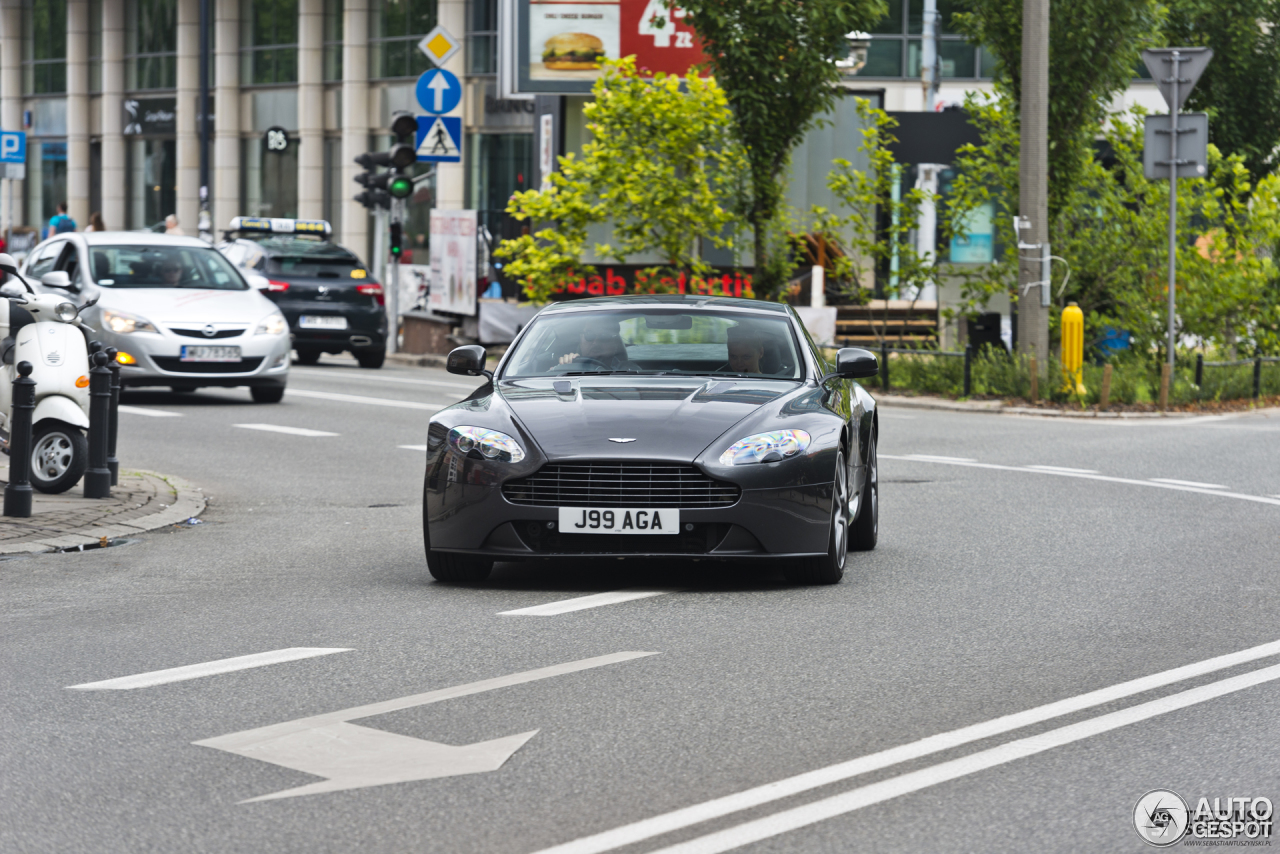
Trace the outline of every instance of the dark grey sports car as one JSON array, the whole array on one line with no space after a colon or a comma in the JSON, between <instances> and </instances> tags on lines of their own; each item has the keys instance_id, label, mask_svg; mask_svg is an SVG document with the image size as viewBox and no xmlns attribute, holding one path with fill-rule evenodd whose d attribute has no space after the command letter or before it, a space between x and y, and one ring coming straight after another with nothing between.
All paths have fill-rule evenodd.
<instances>
[{"instance_id":1,"label":"dark grey sports car","mask_svg":"<svg viewBox=\"0 0 1280 854\"><path fill-rule=\"evenodd\" d=\"M807 583L836 583L843 577L848 551L875 548L878 520L875 400L854 380L876 374L877 358L865 349L842 349L833 363L823 357L793 310L783 304L703 296L658 295L603 298L553 304L541 311L517 337L492 374L485 370L485 350L478 346L459 347L448 356L448 371L491 380L465 400L434 414L429 425L424 496L424 537L429 571L440 581L480 581L487 577L495 560L555 557L680 557L782 560L790 578Z\"/></svg>"}]
</instances>

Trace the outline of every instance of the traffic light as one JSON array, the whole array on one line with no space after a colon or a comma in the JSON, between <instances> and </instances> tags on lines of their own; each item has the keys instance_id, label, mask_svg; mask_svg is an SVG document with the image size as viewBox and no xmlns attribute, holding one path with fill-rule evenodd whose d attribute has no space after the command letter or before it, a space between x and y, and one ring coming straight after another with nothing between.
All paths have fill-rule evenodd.
<instances>
[{"instance_id":1,"label":"traffic light","mask_svg":"<svg viewBox=\"0 0 1280 854\"><path fill-rule=\"evenodd\" d=\"M413 195L414 189L412 177L404 173L398 171L394 173L390 173L390 180L387 186L387 190L391 197L399 199L406 199Z\"/></svg>"},{"instance_id":2,"label":"traffic light","mask_svg":"<svg viewBox=\"0 0 1280 854\"><path fill-rule=\"evenodd\" d=\"M390 225L390 236L389 249L391 257L396 260L400 259L402 252L402 225L398 222L392 222Z\"/></svg>"},{"instance_id":3,"label":"traffic light","mask_svg":"<svg viewBox=\"0 0 1280 854\"><path fill-rule=\"evenodd\" d=\"M414 194L414 179L405 171L417 161L417 154L414 145L404 142L406 138L412 141L417 132L418 123L416 117L408 111L396 111L392 116L391 131L398 141L388 150L381 152L367 152L355 158L355 162L365 170L353 179L365 189L355 196L355 200L370 210L389 209L392 199L408 199ZM391 170L378 174L380 168Z\"/></svg>"}]
</instances>

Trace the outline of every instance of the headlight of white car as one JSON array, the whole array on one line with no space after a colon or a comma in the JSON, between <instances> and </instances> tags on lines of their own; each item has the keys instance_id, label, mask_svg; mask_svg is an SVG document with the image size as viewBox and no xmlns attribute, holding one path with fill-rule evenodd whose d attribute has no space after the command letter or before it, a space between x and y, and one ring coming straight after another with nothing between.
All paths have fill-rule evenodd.
<instances>
[{"instance_id":1,"label":"headlight of white car","mask_svg":"<svg viewBox=\"0 0 1280 854\"><path fill-rule=\"evenodd\" d=\"M271 315L262 321L256 329L255 334L264 334L279 335L285 333L288 328L285 318L281 314L277 313Z\"/></svg>"},{"instance_id":2,"label":"headlight of white car","mask_svg":"<svg viewBox=\"0 0 1280 854\"><path fill-rule=\"evenodd\" d=\"M794 456L806 450L812 439L807 432L799 430L781 430L752 435L736 442L720 456L719 461L722 465L738 465L778 461Z\"/></svg>"},{"instance_id":3,"label":"headlight of white car","mask_svg":"<svg viewBox=\"0 0 1280 854\"><path fill-rule=\"evenodd\" d=\"M102 312L103 321L107 328L114 332L124 334L139 332L145 332L158 333L157 329L152 323L141 317L124 312L107 309Z\"/></svg>"},{"instance_id":4,"label":"headlight of white car","mask_svg":"<svg viewBox=\"0 0 1280 854\"><path fill-rule=\"evenodd\" d=\"M524 459L525 453L517 441L503 433L479 427L460 426L452 428L448 435L449 444L464 455L474 450L487 459L516 463Z\"/></svg>"}]
</instances>

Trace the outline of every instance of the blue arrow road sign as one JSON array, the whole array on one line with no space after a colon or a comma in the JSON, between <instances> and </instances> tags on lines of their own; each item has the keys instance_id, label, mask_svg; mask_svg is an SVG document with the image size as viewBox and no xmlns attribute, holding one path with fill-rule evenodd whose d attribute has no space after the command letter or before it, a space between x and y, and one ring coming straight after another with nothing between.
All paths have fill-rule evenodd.
<instances>
[{"instance_id":1,"label":"blue arrow road sign","mask_svg":"<svg viewBox=\"0 0 1280 854\"><path fill-rule=\"evenodd\" d=\"M416 138L417 161L422 162L460 162L461 157L460 146L462 136L461 117L433 116L417 116L418 127Z\"/></svg>"},{"instance_id":2,"label":"blue arrow road sign","mask_svg":"<svg viewBox=\"0 0 1280 854\"><path fill-rule=\"evenodd\" d=\"M26 137L25 132L0 132L0 163L25 163L26 155Z\"/></svg>"},{"instance_id":3,"label":"blue arrow road sign","mask_svg":"<svg viewBox=\"0 0 1280 854\"><path fill-rule=\"evenodd\" d=\"M434 69L421 74L416 85L416 97L423 109L429 113L438 115L450 112L459 105L462 95L462 87L458 78L448 71L441 69Z\"/></svg>"}]
</instances>

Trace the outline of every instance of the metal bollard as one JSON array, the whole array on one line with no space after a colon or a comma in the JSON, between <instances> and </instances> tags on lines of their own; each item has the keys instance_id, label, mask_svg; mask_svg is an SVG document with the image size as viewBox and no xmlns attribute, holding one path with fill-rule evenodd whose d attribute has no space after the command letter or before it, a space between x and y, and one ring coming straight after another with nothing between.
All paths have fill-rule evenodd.
<instances>
[{"instance_id":1,"label":"metal bollard","mask_svg":"<svg viewBox=\"0 0 1280 854\"><path fill-rule=\"evenodd\" d=\"M888 392L890 387L890 380L888 354L888 350L887 345L882 342L881 349L881 384L883 392Z\"/></svg>"},{"instance_id":2,"label":"metal bollard","mask_svg":"<svg viewBox=\"0 0 1280 854\"><path fill-rule=\"evenodd\" d=\"M1202 387L1203 383L1204 358L1203 353L1198 353L1196 358L1195 377L1195 384L1197 388Z\"/></svg>"},{"instance_id":3,"label":"metal bollard","mask_svg":"<svg viewBox=\"0 0 1280 854\"><path fill-rule=\"evenodd\" d=\"M1256 356L1254 361L1253 372L1253 382L1252 395L1254 399L1260 398L1261 384L1261 376L1262 360L1260 356Z\"/></svg>"},{"instance_id":4,"label":"metal bollard","mask_svg":"<svg viewBox=\"0 0 1280 854\"><path fill-rule=\"evenodd\" d=\"M971 366L973 349L971 344L967 344L964 351L963 374L963 396L967 398L971 393Z\"/></svg>"},{"instance_id":5,"label":"metal bollard","mask_svg":"<svg viewBox=\"0 0 1280 854\"><path fill-rule=\"evenodd\" d=\"M83 477L84 488L83 493L86 498L110 498L111 474L107 466L108 446L108 427L110 415L111 374L106 365L109 357L100 351L93 354L91 359L93 366L90 371L90 423L88 435L89 455L88 467Z\"/></svg>"},{"instance_id":6,"label":"metal bollard","mask_svg":"<svg viewBox=\"0 0 1280 854\"><path fill-rule=\"evenodd\" d=\"M30 377L33 367L30 362L22 361L16 366L19 377L13 384L12 420L9 444L10 462L9 481L4 490L4 515L14 517L30 517L32 513L33 489L30 483L30 473L32 450L32 415L34 411L36 383Z\"/></svg>"},{"instance_id":7,"label":"metal bollard","mask_svg":"<svg viewBox=\"0 0 1280 854\"><path fill-rule=\"evenodd\" d=\"M112 486L118 485L119 462L116 455L118 430L118 410L121 390L120 375L120 366L116 359L117 349L109 347L104 350L109 360L108 367L111 372L111 390L108 431L107 467L111 474L110 482Z\"/></svg>"}]
</instances>

